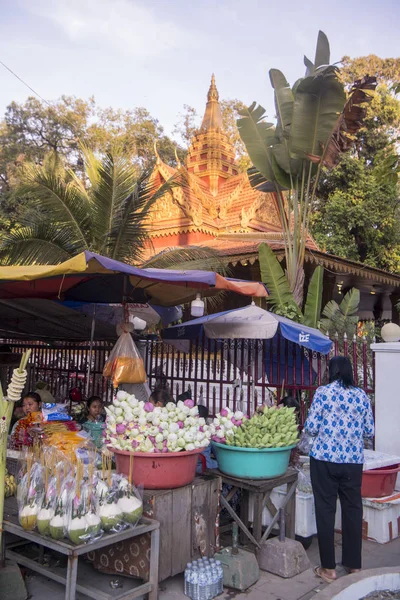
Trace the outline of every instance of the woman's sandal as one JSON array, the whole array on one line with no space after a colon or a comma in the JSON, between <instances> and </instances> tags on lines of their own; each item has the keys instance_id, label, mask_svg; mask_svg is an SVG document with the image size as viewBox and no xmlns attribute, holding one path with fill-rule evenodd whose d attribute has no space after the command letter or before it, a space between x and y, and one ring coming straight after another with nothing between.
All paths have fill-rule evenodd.
<instances>
[{"instance_id":1,"label":"woman's sandal","mask_svg":"<svg viewBox=\"0 0 400 600\"><path fill-rule=\"evenodd\" d=\"M343 565L342 565L347 574L355 574L361 572L361 569L352 569L347 567Z\"/></svg>"},{"instance_id":2,"label":"woman's sandal","mask_svg":"<svg viewBox=\"0 0 400 600\"><path fill-rule=\"evenodd\" d=\"M336 582L336 577L334 578L329 577L329 576L324 573L321 566L317 567L314 568L314 572L317 577L321 578L324 582L329 584L334 582L335 580Z\"/></svg>"}]
</instances>

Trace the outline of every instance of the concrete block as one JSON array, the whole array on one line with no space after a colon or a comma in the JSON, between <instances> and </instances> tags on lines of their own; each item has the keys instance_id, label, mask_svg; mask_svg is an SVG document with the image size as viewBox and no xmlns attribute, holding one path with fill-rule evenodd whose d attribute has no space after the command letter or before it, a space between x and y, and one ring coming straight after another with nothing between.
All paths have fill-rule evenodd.
<instances>
[{"instance_id":1,"label":"concrete block","mask_svg":"<svg viewBox=\"0 0 400 600\"><path fill-rule=\"evenodd\" d=\"M220 561L223 569L223 586L243 591L246 590L257 582L260 576L259 566L256 558L254 554L241 548L237 549L237 553L232 553L232 548L228 547L223 549L214 555L215 559Z\"/></svg>"},{"instance_id":2,"label":"concrete block","mask_svg":"<svg viewBox=\"0 0 400 600\"><path fill-rule=\"evenodd\" d=\"M5 567L0 569L0 596L1 600L27 600L28 595L22 575L17 564L12 562L7 561Z\"/></svg>"},{"instance_id":3,"label":"concrete block","mask_svg":"<svg viewBox=\"0 0 400 600\"><path fill-rule=\"evenodd\" d=\"M310 568L310 563L306 553L301 543L291 539L285 538L285 541L280 541L279 538L273 538L264 543L261 548L257 553L257 557L260 569L264 570L284 578L290 578L295 576Z\"/></svg>"}]
</instances>

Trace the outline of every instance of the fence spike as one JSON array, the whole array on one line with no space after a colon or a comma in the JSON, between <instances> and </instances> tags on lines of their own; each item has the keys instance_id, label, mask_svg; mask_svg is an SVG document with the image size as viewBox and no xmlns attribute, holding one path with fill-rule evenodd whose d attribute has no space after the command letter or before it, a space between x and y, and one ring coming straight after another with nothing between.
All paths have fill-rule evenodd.
<instances>
[{"instance_id":1,"label":"fence spike","mask_svg":"<svg viewBox=\"0 0 400 600\"><path fill-rule=\"evenodd\" d=\"M338 340L339 336L338 332L336 330L335 336L334 334L335 340Z\"/></svg>"},{"instance_id":2,"label":"fence spike","mask_svg":"<svg viewBox=\"0 0 400 600\"><path fill-rule=\"evenodd\" d=\"M344 341L347 341L347 337L348 337L346 332L345 331L343 337Z\"/></svg>"},{"instance_id":3,"label":"fence spike","mask_svg":"<svg viewBox=\"0 0 400 600\"><path fill-rule=\"evenodd\" d=\"M355 333L353 336L353 342L357 342L357 337Z\"/></svg>"}]
</instances>

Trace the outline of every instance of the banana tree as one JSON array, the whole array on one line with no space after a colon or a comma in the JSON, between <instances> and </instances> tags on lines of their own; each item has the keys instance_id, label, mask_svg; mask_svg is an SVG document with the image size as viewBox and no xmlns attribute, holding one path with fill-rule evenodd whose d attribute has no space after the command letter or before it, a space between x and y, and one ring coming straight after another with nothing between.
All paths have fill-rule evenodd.
<instances>
[{"instance_id":1,"label":"banana tree","mask_svg":"<svg viewBox=\"0 0 400 600\"><path fill-rule=\"evenodd\" d=\"M365 110L361 105L370 100L376 84L375 79L369 77L355 83L348 96L338 76L338 67L329 64L330 56L329 42L325 34L319 31L314 63L305 57L306 74L291 87L282 72L276 69L270 69L270 79L274 92L276 112L276 124L265 122L265 109L254 102L251 106L241 111L237 122L240 134L254 167L249 176L253 186L263 191L272 189L275 193L283 234L288 285L296 303L300 307L303 299L304 279L304 259L309 227L310 209L313 204L320 176L324 167L331 168L337 164L340 154L351 146L350 134L354 134L362 124Z\"/></svg>"},{"instance_id":2,"label":"banana tree","mask_svg":"<svg viewBox=\"0 0 400 600\"><path fill-rule=\"evenodd\" d=\"M323 284L323 276L324 270L320 266L315 269L312 277L309 283L307 295L303 312L296 302L293 293L290 288L288 280L279 262L275 256L271 248L266 244L261 244L259 250L259 262L260 266L261 280L266 284L269 291L268 304L273 312L309 326L315 328L319 327L321 312Z\"/></svg>"},{"instance_id":3,"label":"banana tree","mask_svg":"<svg viewBox=\"0 0 400 600\"><path fill-rule=\"evenodd\" d=\"M315 269L309 283L303 312L295 301L294 296L290 289L288 281L280 264L270 247L265 244L261 244L259 250L259 259L261 279L267 286L269 291L268 304L272 311L280 315L287 317L311 327L321 329L325 334L346 333L348 337L353 335L357 329L360 294L359 290L352 288L343 298L340 304L333 300L329 301L322 310L323 279L324 269L319 266Z\"/></svg>"}]
</instances>

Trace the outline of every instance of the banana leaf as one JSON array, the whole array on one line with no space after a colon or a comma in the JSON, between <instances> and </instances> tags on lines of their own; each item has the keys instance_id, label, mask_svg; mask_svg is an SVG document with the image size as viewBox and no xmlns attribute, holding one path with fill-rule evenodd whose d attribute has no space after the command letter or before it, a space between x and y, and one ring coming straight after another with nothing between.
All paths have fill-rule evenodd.
<instances>
[{"instance_id":1,"label":"banana leaf","mask_svg":"<svg viewBox=\"0 0 400 600\"><path fill-rule=\"evenodd\" d=\"M267 244L264 243L259 246L259 259L261 278L262 282L266 284L269 292L268 303L270 307L274 309L278 308L282 308L289 305L296 307L292 292L291 292L287 278L280 264L272 250ZM297 306L298 312L300 317L300 312Z\"/></svg>"},{"instance_id":2,"label":"banana leaf","mask_svg":"<svg viewBox=\"0 0 400 600\"><path fill-rule=\"evenodd\" d=\"M290 130L290 146L291 156L295 158L303 158L308 155L313 155L321 157L341 114L346 101L345 91L343 85L338 79L336 67L329 67L320 75L303 79L299 84L296 91L293 112L293 118Z\"/></svg>"},{"instance_id":3,"label":"banana leaf","mask_svg":"<svg viewBox=\"0 0 400 600\"><path fill-rule=\"evenodd\" d=\"M324 269L319 265L314 271L309 285L306 302L304 309L304 324L311 327L317 328L321 315Z\"/></svg>"}]
</instances>

